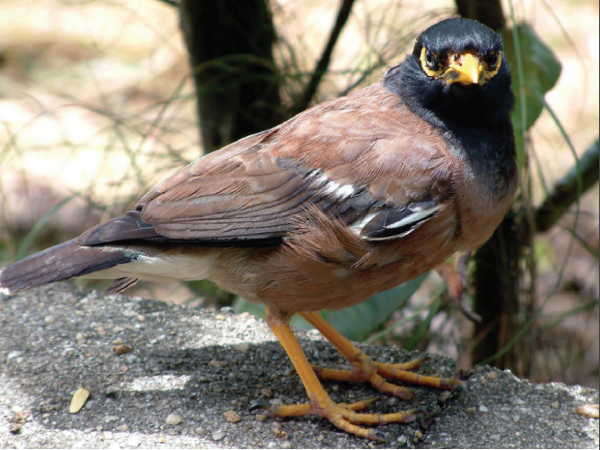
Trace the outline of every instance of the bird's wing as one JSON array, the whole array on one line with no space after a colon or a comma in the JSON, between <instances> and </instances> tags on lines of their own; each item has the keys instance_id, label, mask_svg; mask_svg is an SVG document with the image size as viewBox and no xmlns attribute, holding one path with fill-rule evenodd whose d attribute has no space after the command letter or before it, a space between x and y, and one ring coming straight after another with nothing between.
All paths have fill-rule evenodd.
<instances>
[{"instance_id":1,"label":"bird's wing","mask_svg":"<svg viewBox=\"0 0 600 450\"><path fill-rule=\"evenodd\" d=\"M244 139L198 160L167 179L141 199L136 210L91 230L80 237L79 242L88 245L127 239L143 239L223 245L238 244L260 244L275 242L292 232L297 221L308 209L315 207L330 217L339 218L365 239L378 240L402 236L435 215L447 200L450 183L443 139L414 115L379 83L350 96L324 103L299 115L278 127Z\"/></svg>"}]
</instances>

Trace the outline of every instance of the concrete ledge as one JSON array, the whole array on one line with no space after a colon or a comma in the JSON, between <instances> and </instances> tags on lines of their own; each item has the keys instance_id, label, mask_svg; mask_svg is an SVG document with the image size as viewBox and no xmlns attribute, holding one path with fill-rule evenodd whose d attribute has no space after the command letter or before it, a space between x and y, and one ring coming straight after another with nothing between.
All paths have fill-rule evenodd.
<instances>
[{"instance_id":1,"label":"concrete ledge","mask_svg":"<svg viewBox=\"0 0 600 450\"><path fill-rule=\"evenodd\" d=\"M422 409L439 413L435 420L425 420L407 425L389 425L378 428L387 434L387 444L376 444L340 432L318 416L278 422L247 409L255 401L306 402L304 390L297 376L288 376L292 366L264 322L249 316L221 315L161 302L118 295L105 297L95 292L84 292L62 284L10 297L0 295L0 448L136 448L208 447L213 448L488 448L598 448L598 420L574 412L582 404L598 404L598 391L553 383L539 386L487 367L476 369L466 384L466 389L448 398L435 389L415 388ZM337 352L315 332L297 333L309 359L327 367L346 367ZM377 394L368 386L325 383L335 401L350 401L372 397ZM416 357L399 349L373 346L364 349L379 361L400 362ZM451 376L456 367L450 359L435 356L421 371ZM414 407L414 403L383 397L373 411L388 412ZM72 395L81 386L92 393L84 407L76 414L68 413ZM118 356L112 347L127 344L131 351Z\"/></svg>"}]
</instances>

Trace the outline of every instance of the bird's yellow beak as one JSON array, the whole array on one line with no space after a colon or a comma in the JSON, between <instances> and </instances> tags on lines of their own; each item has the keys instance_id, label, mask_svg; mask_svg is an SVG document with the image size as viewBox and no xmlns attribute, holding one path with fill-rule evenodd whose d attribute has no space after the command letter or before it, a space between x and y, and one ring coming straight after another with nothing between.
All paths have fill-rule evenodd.
<instances>
[{"instance_id":1,"label":"bird's yellow beak","mask_svg":"<svg viewBox=\"0 0 600 450\"><path fill-rule=\"evenodd\" d=\"M483 76L484 68L482 63L479 58L471 53L466 53L451 56L448 68L440 78L444 79L447 84L459 83L463 85L477 84L482 85L485 81L485 77Z\"/></svg>"}]
</instances>

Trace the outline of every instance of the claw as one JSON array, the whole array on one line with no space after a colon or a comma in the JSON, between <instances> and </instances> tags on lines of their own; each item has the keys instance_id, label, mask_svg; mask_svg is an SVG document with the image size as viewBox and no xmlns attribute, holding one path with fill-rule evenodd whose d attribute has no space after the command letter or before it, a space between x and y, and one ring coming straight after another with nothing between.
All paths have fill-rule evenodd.
<instances>
[{"instance_id":1,"label":"claw","mask_svg":"<svg viewBox=\"0 0 600 450\"><path fill-rule=\"evenodd\" d=\"M370 434L369 438L373 440L378 443L383 443L387 442L387 434L379 430L373 429L371 431L370 429Z\"/></svg>"},{"instance_id":2,"label":"claw","mask_svg":"<svg viewBox=\"0 0 600 450\"><path fill-rule=\"evenodd\" d=\"M257 402L253 402L249 405L248 410L250 412L257 410L257 409L268 410L271 408L271 405L265 402L261 401L255 401Z\"/></svg>"},{"instance_id":3,"label":"claw","mask_svg":"<svg viewBox=\"0 0 600 450\"><path fill-rule=\"evenodd\" d=\"M406 421L407 423L415 421L417 419L419 415L423 415L427 416L428 414L425 410L421 409L413 409L408 411L411 414L407 416Z\"/></svg>"}]
</instances>

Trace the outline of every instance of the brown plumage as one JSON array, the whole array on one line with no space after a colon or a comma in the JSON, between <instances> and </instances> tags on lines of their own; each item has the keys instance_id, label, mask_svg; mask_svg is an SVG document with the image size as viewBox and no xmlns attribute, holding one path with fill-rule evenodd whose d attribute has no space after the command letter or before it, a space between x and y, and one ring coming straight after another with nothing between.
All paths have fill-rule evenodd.
<instances>
[{"instance_id":1,"label":"brown plumage","mask_svg":"<svg viewBox=\"0 0 600 450\"><path fill-rule=\"evenodd\" d=\"M77 239L25 259L0 271L0 285L12 292L75 276L118 278L108 290L114 293L129 286L137 279L168 277L187 279L206 278L249 300L266 304L268 323L287 351L307 389L312 404L275 408L272 413L281 417L310 413L322 414L339 427L360 436L378 440L377 432L354 425L413 420L415 411L385 417L353 412L367 405L344 407L333 404L319 384L287 325L291 316L298 312L322 332L354 366L353 378L368 381L386 392L405 397L404 390L383 381L381 375L451 389L460 383L453 380L429 379L402 372L403 364L391 369L372 361L312 313L351 306L436 267L457 252L470 252L487 240L510 207L516 191L518 178L509 112L512 105L508 67L501 55L501 42L493 32L474 22L453 19L434 26L422 34L406 62L388 72L383 80L352 95L319 104L273 129L242 139L185 167L145 195L132 212L87 231Z\"/></svg>"}]
</instances>

